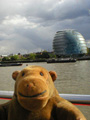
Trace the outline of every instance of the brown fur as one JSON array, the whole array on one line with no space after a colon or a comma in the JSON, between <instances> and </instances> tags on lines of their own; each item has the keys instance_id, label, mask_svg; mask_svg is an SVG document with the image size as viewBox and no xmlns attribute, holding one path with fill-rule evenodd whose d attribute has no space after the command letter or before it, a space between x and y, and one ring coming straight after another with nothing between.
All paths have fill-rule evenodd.
<instances>
[{"instance_id":1,"label":"brown fur","mask_svg":"<svg viewBox=\"0 0 90 120\"><path fill-rule=\"evenodd\" d=\"M14 94L12 100L7 103L0 105L0 120L86 120L86 119L82 113L71 103L64 99L60 97L54 85L53 81L55 81L57 77L56 73L53 71L48 72L47 70L39 66L29 66L27 67L21 71L15 71L12 75L13 79L17 82L15 82L15 87Z\"/></svg>"}]
</instances>

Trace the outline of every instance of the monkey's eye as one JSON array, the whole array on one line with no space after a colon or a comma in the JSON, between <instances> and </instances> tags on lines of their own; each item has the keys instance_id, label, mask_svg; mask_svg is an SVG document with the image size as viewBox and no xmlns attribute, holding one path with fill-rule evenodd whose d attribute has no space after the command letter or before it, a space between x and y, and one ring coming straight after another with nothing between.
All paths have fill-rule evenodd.
<instances>
[{"instance_id":1,"label":"monkey's eye","mask_svg":"<svg viewBox=\"0 0 90 120\"><path fill-rule=\"evenodd\" d=\"M22 75L23 76L26 74L23 72Z\"/></svg>"},{"instance_id":2,"label":"monkey's eye","mask_svg":"<svg viewBox=\"0 0 90 120\"><path fill-rule=\"evenodd\" d=\"M40 74L41 76L45 76L44 75L41 71Z\"/></svg>"}]
</instances>

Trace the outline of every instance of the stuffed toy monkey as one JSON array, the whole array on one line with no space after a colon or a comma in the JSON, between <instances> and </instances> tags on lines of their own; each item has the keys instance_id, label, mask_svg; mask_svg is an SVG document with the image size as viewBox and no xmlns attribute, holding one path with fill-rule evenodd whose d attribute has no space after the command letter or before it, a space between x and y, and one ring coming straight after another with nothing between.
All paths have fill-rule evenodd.
<instances>
[{"instance_id":1,"label":"stuffed toy monkey","mask_svg":"<svg viewBox=\"0 0 90 120\"><path fill-rule=\"evenodd\" d=\"M29 66L20 71L17 71L13 72L12 77L15 81L15 85L14 94L12 100L6 103L0 105L0 120L86 120L86 119L79 109L74 106L73 104L66 100L60 97L59 94L54 85L54 81L56 80L57 76L56 72L52 71L49 71L42 67L38 66Z\"/></svg>"}]
</instances>

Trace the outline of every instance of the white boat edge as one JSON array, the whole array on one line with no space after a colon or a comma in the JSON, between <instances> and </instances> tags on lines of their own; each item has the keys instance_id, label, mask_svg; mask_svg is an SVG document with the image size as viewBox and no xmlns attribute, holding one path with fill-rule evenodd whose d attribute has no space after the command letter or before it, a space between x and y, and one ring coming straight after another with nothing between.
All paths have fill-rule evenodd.
<instances>
[{"instance_id":1,"label":"white boat edge","mask_svg":"<svg viewBox=\"0 0 90 120\"><path fill-rule=\"evenodd\" d=\"M73 103L77 103L86 104L90 104L90 95L74 94L59 94L61 97ZM12 98L12 97L14 93L13 91L0 91L0 98Z\"/></svg>"}]
</instances>

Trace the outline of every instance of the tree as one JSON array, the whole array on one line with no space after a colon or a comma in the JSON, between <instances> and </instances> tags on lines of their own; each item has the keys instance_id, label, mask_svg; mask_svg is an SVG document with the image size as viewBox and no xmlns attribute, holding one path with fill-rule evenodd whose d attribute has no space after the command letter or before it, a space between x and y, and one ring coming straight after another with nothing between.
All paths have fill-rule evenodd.
<instances>
[{"instance_id":1,"label":"tree","mask_svg":"<svg viewBox=\"0 0 90 120\"><path fill-rule=\"evenodd\" d=\"M2 61L9 61L11 59L8 57L4 57L3 56Z\"/></svg>"},{"instance_id":2,"label":"tree","mask_svg":"<svg viewBox=\"0 0 90 120\"><path fill-rule=\"evenodd\" d=\"M53 53L49 53L49 57L52 58L56 58L56 55Z\"/></svg>"},{"instance_id":3,"label":"tree","mask_svg":"<svg viewBox=\"0 0 90 120\"><path fill-rule=\"evenodd\" d=\"M23 56L22 55L20 59L22 60L26 60L27 59Z\"/></svg>"},{"instance_id":4,"label":"tree","mask_svg":"<svg viewBox=\"0 0 90 120\"><path fill-rule=\"evenodd\" d=\"M36 54L35 53L31 53L28 58L31 60L35 60L36 56Z\"/></svg>"},{"instance_id":5,"label":"tree","mask_svg":"<svg viewBox=\"0 0 90 120\"><path fill-rule=\"evenodd\" d=\"M17 55L13 55L15 56L11 56L11 59L12 61L20 59L19 58L19 56Z\"/></svg>"},{"instance_id":6,"label":"tree","mask_svg":"<svg viewBox=\"0 0 90 120\"><path fill-rule=\"evenodd\" d=\"M42 57L45 58L49 58L49 53L47 51L43 51L42 53Z\"/></svg>"},{"instance_id":7,"label":"tree","mask_svg":"<svg viewBox=\"0 0 90 120\"><path fill-rule=\"evenodd\" d=\"M90 48L87 48L87 54L90 55Z\"/></svg>"},{"instance_id":8,"label":"tree","mask_svg":"<svg viewBox=\"0 0 90 120\"><path fill-rule=\"evenodd\" d=\"M42 58L42 54L36 54L36 59L41 59Z\"/></svg>"}]
</instances>

